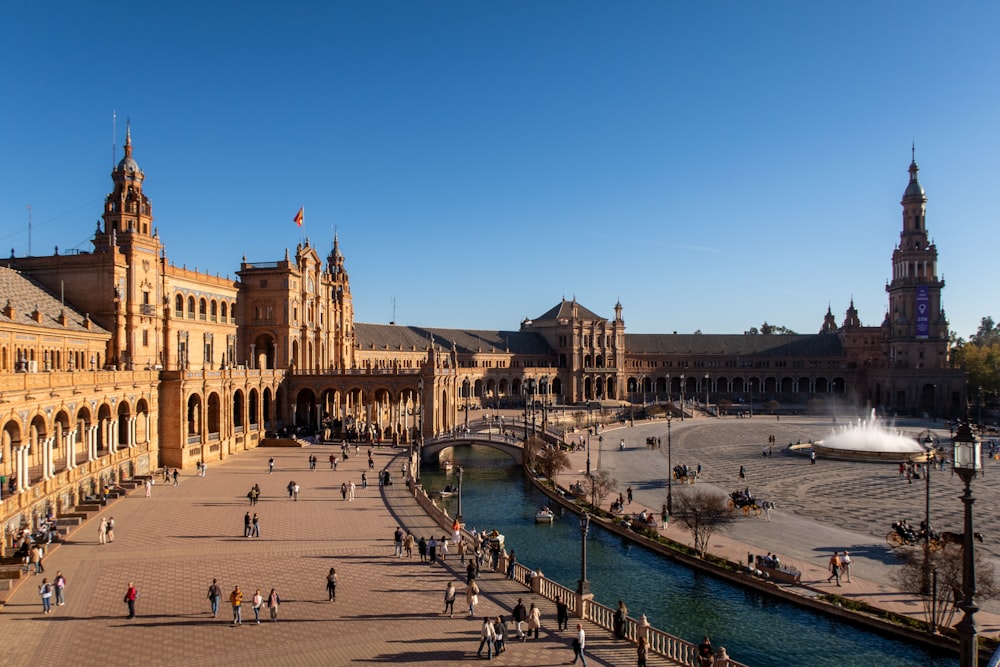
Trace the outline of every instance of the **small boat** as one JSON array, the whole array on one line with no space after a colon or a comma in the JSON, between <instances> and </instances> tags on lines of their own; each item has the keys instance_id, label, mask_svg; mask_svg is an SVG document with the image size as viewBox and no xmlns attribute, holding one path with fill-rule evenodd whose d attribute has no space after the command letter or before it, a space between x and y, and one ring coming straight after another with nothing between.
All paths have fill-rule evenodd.
<instances>
[{"instance_id":1,"label":"small boat","mask_svg":"<svg viewBox=\"0 0 1000 667\"><path fill-rule=\"evenodd\" d=\"M451 485L447 485L439 492L439 496L443 498L451 497L457 495L457 489Z\"/></svg>"},{"instance_id":2,"label":"small boat","mask_svg":"<svg viewBox=\"0 0 1000 667\"><path fill-rule=\"evenodd\" d=\"M547 507L541 509L536 513L535 518L535 523L550 523L554 521L555 517L554 512Z\"/></svg>"}]
</instances>

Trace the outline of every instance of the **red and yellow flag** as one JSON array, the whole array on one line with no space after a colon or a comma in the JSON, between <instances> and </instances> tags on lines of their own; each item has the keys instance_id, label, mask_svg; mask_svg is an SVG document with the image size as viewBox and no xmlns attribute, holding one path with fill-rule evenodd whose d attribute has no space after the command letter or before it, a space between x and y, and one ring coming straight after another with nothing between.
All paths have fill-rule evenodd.
<instances>
[{"instance_id":1,"label":"red and yellow flag","mask_svg":"<svg viewBox=\"0 0 1000 667\"><path fill-rule=\"evenodd\" d=\"M304 207L300 207L299 211L297 213L294 217L293 221L295 222L298 227L302 227L304 219Z\"/></svg>"}]
</instances>

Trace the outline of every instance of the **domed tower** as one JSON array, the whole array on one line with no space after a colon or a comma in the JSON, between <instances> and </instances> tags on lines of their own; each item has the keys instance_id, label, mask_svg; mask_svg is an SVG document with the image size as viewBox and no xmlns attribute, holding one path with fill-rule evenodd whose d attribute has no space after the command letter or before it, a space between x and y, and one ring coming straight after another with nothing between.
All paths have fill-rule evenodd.
<instances>
[{"instance_id":1,"label":"domed tower","mask_svg":"<svg viewBox=\"0 0 1000 667\"><path fill-rule=\"evenodd\" d=\"M353 304L350 287L349 276L344 266L345 261L340 249L338 237L335 233L332 249L327 259L327 277L330 282L330 328L329 333L332 365L337 368L351 368L353 364L355 344L353 309Z\"/></svg>"},{"instance_id":2,"label":"domed tower","mask_svg":"<svg viewBox=\"0 0 1000 667\"><path fill-rule=\"evenodd\" d=\"M163 247L153 225L152 205L143 192L144 175L133 156L130 125L127 130L124 156L112 172L113 191L106 197L103 214L104 226L96 231L93 242L97 254L109 254L114 260L107 263L110 272L103 277L114 306L112 330L114 335L108 359L123 368L153 367L162 363L161 344L163 286L161 259Z\"/></svg>"},{"instance_id":3,"label":"domed tower","mask_svg":"<svg viewBox=\"0 0 1000 667\"><path fill-rule=\"evenodd\" d=\"M890 367L919 369L947 367L948 324L941 302L941 291L945 284L938 274L936 246L929 241L925 223L927 196L917 177L919 169L914 156L909 167L909 181L902 197L903 223L899 243L892 254L892 278L885 288L889 295L888 330L887 334L888 358Z\"/></svg>"},{"instance_id":4,"label":"domed tower","mask_svg":"<svg viewBox=\"0 0 1000 667\"><path fill-rule=\"evenodd\" d=\"M825 314L823 323L820 332L822 334L836 333L838 328L835 317L832 312L830 305L828 305L827 313Z\"/></svg>"}]
</instances>

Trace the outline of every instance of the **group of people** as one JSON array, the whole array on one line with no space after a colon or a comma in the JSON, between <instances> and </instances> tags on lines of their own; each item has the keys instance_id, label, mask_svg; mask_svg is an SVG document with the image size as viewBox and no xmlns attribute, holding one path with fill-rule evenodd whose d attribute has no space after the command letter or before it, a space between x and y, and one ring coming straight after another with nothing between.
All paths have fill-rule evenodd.
<instances>
[{"instance_id":1,"label":"group of people","mask_svg":"<svg viewBox=\"0 0 1000 667\"><path fill-rule=\"evenodd\" d=\"M262 594L261 589L257 588L250 599L251 607L254 614L254 620L256 624L260 624L262 610L266 607L269 612L271 621L275 623L278 619L278 608L280 604L280 597L273 587L266 598ZM242 607L244 596L244 592L237 584L228 597L233 613L233 625L242 625ZM213 618L217 617L223 593L222 588L214 578L208 589L207 597ZM130 618L134 618L134 596L133 601L130 605ZM133 584L129 583L129 591L134 590ZM126 592L126 602L130 596ZM135 597L139 597L136 592Z\"/></svg>"},{"instance_id":2,"label":"group of people","mask_svg":"<svg viewBox=\"0 0 1000 667\"><path fill-rule=\"evenodd\" d=\"M849 552L845 550L841 553L836 550L827 563L830 574L826 583L836 580L836 586L841 587L841 575L846 578L847 583L851 583L851 558Z\"/></svg>"}]
</instances>

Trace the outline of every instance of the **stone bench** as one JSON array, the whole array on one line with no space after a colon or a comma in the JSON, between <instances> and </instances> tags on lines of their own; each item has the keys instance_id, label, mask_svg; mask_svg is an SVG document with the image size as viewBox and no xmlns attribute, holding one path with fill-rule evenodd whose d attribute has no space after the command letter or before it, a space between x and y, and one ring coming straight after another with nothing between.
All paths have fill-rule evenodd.
<instances>
[{"instance_id":1,"label":"stone bench","mask_svg":"<svg viewBox=\"0 0 1000 667\"><path fill-rule=\"evenodd\" d=\"M772 581L796 585L801 585L801 572L778 569L760 565L757 565L757 569L763 573L765 578Z\"/></svg>"}]
</instances>

